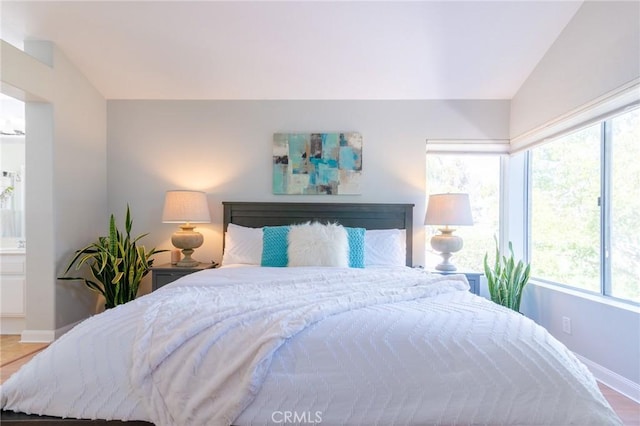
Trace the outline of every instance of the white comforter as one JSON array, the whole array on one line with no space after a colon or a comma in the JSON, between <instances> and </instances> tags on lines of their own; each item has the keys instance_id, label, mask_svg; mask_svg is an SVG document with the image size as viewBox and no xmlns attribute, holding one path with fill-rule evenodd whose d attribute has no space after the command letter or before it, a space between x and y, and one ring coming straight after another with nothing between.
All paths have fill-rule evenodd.
<instances>
[{"instance_id":1,"label":"white comforter","mask_svg":"<svg viewBox=\"0 0 640 426\"><path fill-rule=\"evenodd\" d=\"M337 424L449 424L490 423L533 424L619 424L586 368L562 345L528 319L468 293L464 276L435 276L408 268L362 270L325 268L226 268L195 273L138 300L95 316L75 327L15 374L0 388L3 409L68 417L147 420L160 425L274 424L283 422Z\"/></svg>"}]
</instances>

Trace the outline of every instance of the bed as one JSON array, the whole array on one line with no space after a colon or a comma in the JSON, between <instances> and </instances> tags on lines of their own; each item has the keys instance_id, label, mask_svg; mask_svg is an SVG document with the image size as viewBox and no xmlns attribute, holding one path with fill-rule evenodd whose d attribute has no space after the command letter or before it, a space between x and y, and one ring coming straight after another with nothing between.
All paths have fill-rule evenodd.
<instances>
[{"instance_id":1,"label":"bed","mask_svg":"<svg viewBox=\"0 0 640 426\"><path fill-rule=\"evenodd\" d=\"M254 203L224 202L225 247L222 267L185 276L153 293L86 320L51 345L7 381L0 390L2 410L49 415L48 424L66 424L62 417L81 417L105 424L124 419L134 424L185 425L338 424L621 424L600 392L593 377L568 349L527 318L470 293L464 275L433 275L411 266L412 206L404 204L296 203ZM288 262L305 262L309 226L318 241L324 239L330 250L315 247L310 259L342 263L338 266L299 265L294 267L264 266L255 262L271 261L272 247L282 255L282 231L286 228ZM3 411L3 422L36 421L42 418ZM261 260L256 260L256 244L261 244Z\"/></svg>"}]
</instances>

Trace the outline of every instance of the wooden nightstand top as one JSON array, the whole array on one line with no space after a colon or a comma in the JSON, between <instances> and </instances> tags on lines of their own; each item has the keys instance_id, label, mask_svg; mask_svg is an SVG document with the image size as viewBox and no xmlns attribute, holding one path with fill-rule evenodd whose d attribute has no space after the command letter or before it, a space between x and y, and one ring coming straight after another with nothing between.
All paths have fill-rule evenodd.
<instances>
[{"instance_id":1,"label":"wooden nightstand top","mask_svg":"<svg viewBox=\"0 0 640 426\"><path fill-rule=\"evenodd\" d=\"M214 268L218 266L218 264L201 262L200 264L195 266L189 267L185 267L174 265L170 263L166 263L155 266L151 266L153 271L162 272L178 272L182 271L187 272L194 272L206 269Z\"/></svg>"},{"instance_id":2,"label":"wooden nightstand top","mask_svg":"<svg viewBox=\"0 0 640 426\"><path fill-rule=\"evenodd\" d=\"M201 263L198 265L191 267L184 267L173 265L169 263L165 263L151 268L152 278L152 291L154 291L161 287L189 274L208 269L215 268L219 265L218 264L210 263Z\"/></svg>"},{"instance_id":3,"label":"wooden nightstand top","mask_svg":"<svg viewBox=\"0 0 640 426\"><path fill-rule=\"evenodd\" d=\"M478 271L463 270L449 271L441 271L434 269L426 269L428 272L433 273L445 275L452 274L457 274L470 275L468 274L477 275L482 275L485 273Z\"/></svg>"}]
</instances>

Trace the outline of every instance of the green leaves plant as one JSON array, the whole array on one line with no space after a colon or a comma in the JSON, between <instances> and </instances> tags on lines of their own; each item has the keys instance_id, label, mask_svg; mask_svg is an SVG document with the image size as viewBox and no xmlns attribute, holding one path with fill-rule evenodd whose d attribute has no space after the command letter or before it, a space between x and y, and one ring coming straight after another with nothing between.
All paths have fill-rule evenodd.
<instances>
[{"instance_id":1,"label":"green leaves plant","mask_svg":"<svg viewBox=\"0 0 640 426\"><path fill-rule=\"evenodd\" d=\"M530 274L530 264L525 264L521 259L516 263L511 241L508 246L509 250L508 256L500 254L498 247L497 239L493 237L496 245L495 258L493 269L489 266L488 253L484 256L484 271L487 278L489 291L491 296L491 300L499 304L519 312L523 290L529 280Z\"/></svg>"},{"instance_id":2,"label":"green leaves plant","mask_svg":"<svg viewBox=\"0 0 640 426\"><path fill-rule=\"evenodd\" d=\"M147 251L144 246L138 245L138 241L146 235L146 233L132 239L130 235L132 224L129 206L127 205L125 225L125 235L118 231L113 213L110 217L108 238L101 236L94 242L76 251L60 280L82 280L88 288L101 294L105 299L105 308L108 309L135 299L141 281L147 274L153 264L153 256L158 253L166 251L153 248ZM86 268L91 277L72 277L66 276L75 264L76 271Z\"/></svg>"}]
</instances>

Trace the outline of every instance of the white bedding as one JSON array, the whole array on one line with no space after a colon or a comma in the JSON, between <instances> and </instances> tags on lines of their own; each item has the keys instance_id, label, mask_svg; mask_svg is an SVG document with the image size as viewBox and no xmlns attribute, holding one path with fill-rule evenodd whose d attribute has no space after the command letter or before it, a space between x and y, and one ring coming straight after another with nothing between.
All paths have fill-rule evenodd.
<instances>
[{"instance_id":1,"label":"white bedding","mask_svg":"<svg viewBox=\"0 0 640 426\"><path fill-rule=\"evenodd\" d=\"M469 293L464 276L435 276L410 268L349 269L311 268L222 268L189 275L149 295L84 321L32 360L0 388L2 409L66 417L145 420L161 425L275 424L288 419L327 424L462 424L479 423L542 424L621 424L599 391L593 377L566 348L528 319Z\"/></svg>"}]
</instances>

